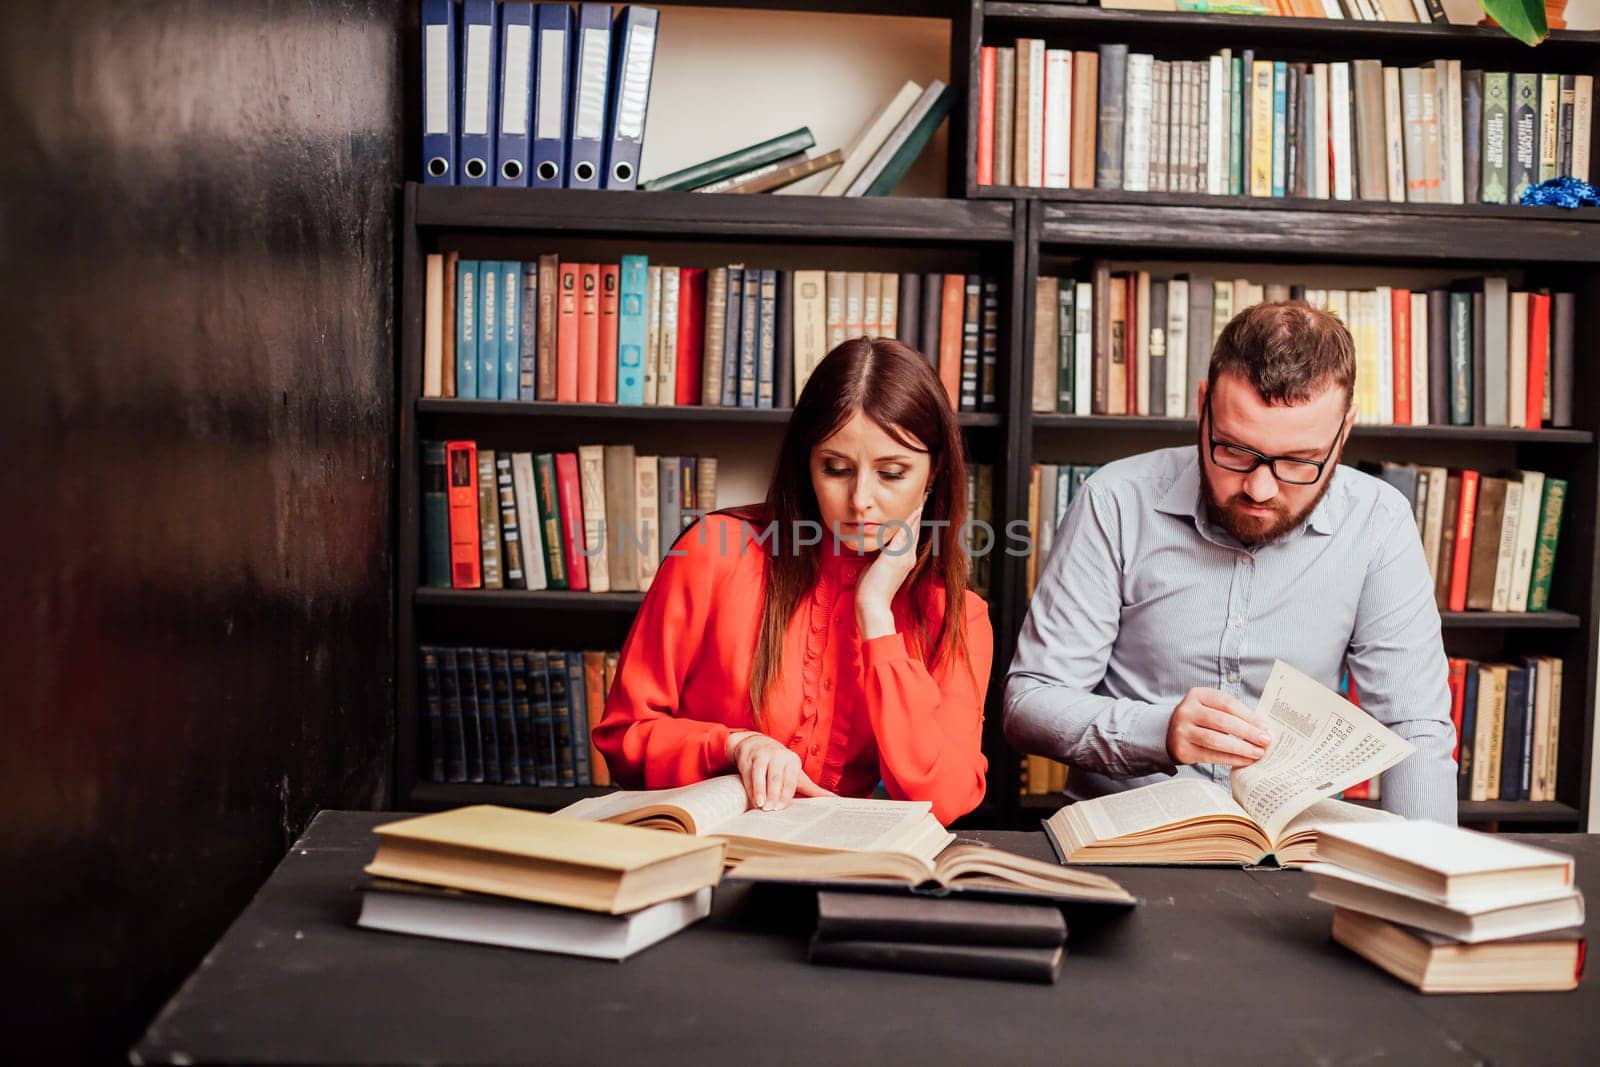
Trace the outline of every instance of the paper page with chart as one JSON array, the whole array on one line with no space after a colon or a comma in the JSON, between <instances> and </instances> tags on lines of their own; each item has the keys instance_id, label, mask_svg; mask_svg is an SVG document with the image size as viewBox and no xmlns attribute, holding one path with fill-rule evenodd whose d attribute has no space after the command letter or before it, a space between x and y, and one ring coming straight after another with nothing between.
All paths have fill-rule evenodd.
<instances>
[{"instance_id":1,"label":"paper page with chart","mask_svg":"<svg viewBox=\"0 0 1600 1067\"><path fill-rule=\"evenodd\" d=\"M1230 787L1233 798L1275 843L1290 823L1324 798L1372 777L1410 756L1416 748L1340 695L1279 660L1274 666L1257 708L1266 720L1272 739L1263 758L1250 766L1233 770Z\"/></svg>"}]
</instances>

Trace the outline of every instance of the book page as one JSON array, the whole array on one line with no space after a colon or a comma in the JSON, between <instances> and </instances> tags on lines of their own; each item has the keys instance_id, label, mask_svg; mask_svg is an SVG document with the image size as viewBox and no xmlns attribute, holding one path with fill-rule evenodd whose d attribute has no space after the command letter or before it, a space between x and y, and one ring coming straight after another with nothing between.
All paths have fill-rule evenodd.
<instances>
[{"instance_id":1,"label":"book page","mask_svg":"<svg viewBox=\"0 0 1600 1067\"><path fill-rule=\"evenodd\" d=\"M932 806L925 802L820 797L795 799L786 809L771 812L752 809L716 827L717 835L779 842L810 848L856 851L903 851L902 837L929 815Z\"/></svg>"},{"instance_id":2,"label":"book page","mask_svg":"<svg viewBox=\"0 0 1600 1067\"><path fill-rule=\"evenodd\" d=\"M1176 778L1168 781L1075 803L1068 809L1081 818L1093 835L1093 841L1105 840L1146 831L1188 820L1220 815L1248 818L1243 809L1218 786L1194 779Z\"/></svg>"},{"instance_id":3,"label":"book page","mask_svg":"<svg viewBox=\"0 0 1600 1067\"><path fill-rule=\"evenodd\" d=\"M644 809L680 809L688 818L687 832L703 835L717 831L721 825L735 819L748 807L748 796L738 775L727 775L682 787L660 790L618 791L581 800L556 812L557 816L588 821L632 822L625 816L637 812L644 818Z\"/></svg>"},{"instance_id":4,"label":"book page","mask_svg":"<svg viewBox=\"0 0 1600 1067\"><path fill-rule=\"evenodd\" d=\"M1273 737L1264 756L1254 764L1231 772L1232 797L1262 828L1272 842L1278 840L1288 822L1320 799L1370 778L1413 754L1414 747L1356 706L1280 660L1274 666L1258 707Z\"/></svg>"}]
</instances>

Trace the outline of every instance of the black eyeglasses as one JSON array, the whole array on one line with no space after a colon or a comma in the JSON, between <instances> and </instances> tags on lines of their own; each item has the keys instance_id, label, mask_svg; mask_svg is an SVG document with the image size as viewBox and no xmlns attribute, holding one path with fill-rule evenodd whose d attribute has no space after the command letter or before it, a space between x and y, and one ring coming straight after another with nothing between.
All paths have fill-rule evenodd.
<instances>
[{"instance_id":1,"label":"black eyeglasses","mask_svg":"<svg viewBox=\"0 0 1600 1067\"><path fill-rule=\"evenodd\" d=\"M1310 485L1319 481L1344 431L1343 420L1324 457L1320 460L1267 455L1241 445L1219 442L1215 439L1209 392L1205 402L1206 421L1210 460L1220 468L1234 473L1247 474L1266 463L1277 481L1287 484Z\"/></svg>"}]
</instances>

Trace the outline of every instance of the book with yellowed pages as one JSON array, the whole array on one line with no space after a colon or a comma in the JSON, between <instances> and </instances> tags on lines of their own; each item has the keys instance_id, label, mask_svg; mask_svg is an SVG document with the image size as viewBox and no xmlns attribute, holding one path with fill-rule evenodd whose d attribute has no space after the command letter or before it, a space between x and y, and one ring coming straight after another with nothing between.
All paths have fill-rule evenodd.
<instances>
[{"instance_id":1,"label":"book with yellowed pages","mask_svg":"<svg viewBox=\"0 0 1600 1067\"><path fill-rule=\"evenodd\" d=\"M561 819L615 823L717 839L727 844L727 863L759 856L841 852L890 852L930 860L955 839L933 816L929 802L831 797L796 798L782 811L751 809L743 783L737 775L724 775L687 786L662 790L620 791L581 800L554 813Z\"/></svg>"},{"instance_id":2,"label":"book with yellowed pages","mask_svg":"<svg viewBox=\"0 0 1600 1067\"><path fill-rule=\"evenodd\" d=\"M1570 855L1509 840L1502 837L1426 821L1407 821L1392 825L1345 827L1330 830L1319 850L1318 859L1386 883L1396 890L1453 907L1480 901L1498 903L1518 897L1566 896L1574 887L1574 860Z\"/></svg>"},{"instance_id":3,"label":"book with yellowed pages","mask_svg":"<svg viewBox=\"0 0 1600 1067\"><path fill-rule=\"evenodd\" d=\"M1436 933L1412 928L1340 907L1335 913L1332 936L1335 941L1423 993L1464 993L1569 991L1579 986L1587 945L1580 929L1572 928L1477 944L1463 944Z\"/></svg>"},{"instance_id":4,"label":"book with yellowed pages","mask_svg":"<svg viewBox=\"0 0 1600 1067\"><path fill-rule=\"evenodd\" d=\"M1408 757L1415 747L1333 691L1279 660L1273 667L1257 709L1272 736L1264 755L1252 765L1231 772L1231 790L1189 776L1071 804L1044 820L1046 833L1063 863L1210 864L1289 867L1315 859L1319 830L1330 826L1398 820L1398 816L1327 797L1372 777Z\"/></svg>"},{"instance_id":5,"label":"book with yellowed pages","mask_svg":"<svg viewBox=\"0 0 1600 1067\"><path fill-rule=\"evenodd\" d=\"M950 895L1048 900L1053 902L1133 906L1137 900L1115 881L1097 873L1071 869L973 842L952 845L931 862L899 853L847 853L757 857L734 863L725 875L731 879L857 889L882 889L931 896Z\"/></svg>"},{"instance_id":6,"label":"book with yellowed pages","mask_svg":"<svg viewBox=\"0 0 1600 1067\"><path fill-rule=\"evenodd\" d=\"M375 876L611 914L630 912L663 901L682 897L721 880L722 843L651 832L627 826L583 824L545 814L484 804L382 824L374 829L380 840L375 857L364 869Z\"/></svg>"}]
</instances>

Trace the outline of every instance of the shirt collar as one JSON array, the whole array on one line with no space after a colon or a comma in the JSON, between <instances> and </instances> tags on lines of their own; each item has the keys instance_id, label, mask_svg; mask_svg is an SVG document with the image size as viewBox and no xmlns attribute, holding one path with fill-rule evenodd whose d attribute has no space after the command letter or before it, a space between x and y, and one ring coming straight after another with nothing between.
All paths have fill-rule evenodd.
<instances>
[{"instance_id":1,"label":"shirt collar","mask_svg":"<svg viewBox=\"0 0 1600 1067\"><path fill-rule=\"evenodd\" d=\"M1192 519L1200 530L1209 527L1203 498L1198 449L1191 452L1176 476L1154 507L1158 512ZM1336 466L1327 476L1334 481L1303 524L1305 528L1324 535L1330 535L1336 532L1347 505L1340 468Z\"/></svg>"},{"instance_id":2,"label":"shirt collar","mask_svg":"<svg viewBox=\"0 0 1600 1067\"><path fill-rule=\"evenodd\" d=\"M853 588L872 559L876 558L875 554L863 555L846 546L833 543L831 536L826 536L819 552L822 578L833 581L843 588Z\"/></svg>"}]
</instances>

